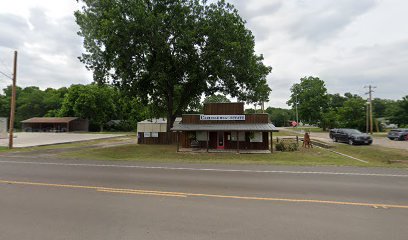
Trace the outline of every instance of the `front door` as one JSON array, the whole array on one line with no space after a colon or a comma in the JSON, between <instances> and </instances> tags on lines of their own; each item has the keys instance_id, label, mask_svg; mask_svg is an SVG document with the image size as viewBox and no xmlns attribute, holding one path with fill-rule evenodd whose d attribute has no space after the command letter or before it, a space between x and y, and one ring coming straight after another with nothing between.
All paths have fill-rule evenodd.
<instances>
[{"instance_id":1,"label":"front door","mask_svg":"<svg viewBox=\"0 0 408 240\"><path fill-rule=\"evenodd\" d=\"M224 132L217 132L217 149L224 149Z\"/></svg>"}]
</instances>

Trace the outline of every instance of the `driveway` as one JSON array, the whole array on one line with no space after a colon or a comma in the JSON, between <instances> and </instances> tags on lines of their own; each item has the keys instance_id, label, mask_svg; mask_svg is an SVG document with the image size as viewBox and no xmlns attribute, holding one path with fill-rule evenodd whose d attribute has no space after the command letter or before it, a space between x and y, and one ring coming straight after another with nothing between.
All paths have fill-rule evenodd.
<instances>
[{"instance_id":1,"label":"driveway","mask_svg":"<svg viewBox=\"0 0 408 240\"><path fill-rule=\"evenodd\" d=\"M385 137L374 137L372 146L373 145L376 146L381 146L390 148L394 148L398 149L407 150L408 152L408 141L392 141ZM311 132L310 135L312 139L315 138L322 141L329 142L334 142L329 138L329 134L325 132L321 133L315 132Z\"/></svg>"},{"instance_id":2,"label":"driveway","mask_svg":"<svg viewBox=\"0 0 408 240\"><path fill-rule=\"evenodd\" d=\"M23 132L19 133L15 133L14 143L14 147L18 148L25 147L32 147L36 146L49 145L74 142L94 140L125 136L127 134L109 134L87 133L40 133ZM8 139L0 139L0 146L8 146Z\"/></svg>"}]
</instances>

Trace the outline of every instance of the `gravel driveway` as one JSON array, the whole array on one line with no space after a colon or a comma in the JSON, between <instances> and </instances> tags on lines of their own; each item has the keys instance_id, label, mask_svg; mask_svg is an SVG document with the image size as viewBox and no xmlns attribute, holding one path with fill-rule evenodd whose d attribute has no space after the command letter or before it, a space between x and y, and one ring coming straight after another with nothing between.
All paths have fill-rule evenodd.
<instances>
[{"instance_id":1,"label":"gravel driveway","mask_svg":"<svg viewBox=\"0 0 408 240\"><path fill-rule=\"evenodd\" d=\"M373 145L376 146L382 146L392 148L407 150L408 152L408 141L397 141L389 140L388 138L384 137L374 137L372 146ZM321 139L323 139L327 141L333 141L329 138L329 134L327 133L319 133L313 132L310 134L311 138L315 137Z\"/></svg>"}]
</instances>

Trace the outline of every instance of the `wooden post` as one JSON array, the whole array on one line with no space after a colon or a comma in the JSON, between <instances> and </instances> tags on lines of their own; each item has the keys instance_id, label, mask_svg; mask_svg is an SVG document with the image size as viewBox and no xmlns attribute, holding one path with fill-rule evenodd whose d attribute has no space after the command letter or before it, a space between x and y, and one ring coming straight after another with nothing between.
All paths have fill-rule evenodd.
<instances>
[{"instance_id":1,"label":"wooden post","mask_svg":"<svg viewBox=\"0 0 408 240\"><path fill-rule=\"evenodd\" d=\"M15 114L16 96L16 84L17 64L17 51L14 51L14 64L13 69L12 88L12 92L10 109L9 136L9 149L12 149L13 147L14 122L15 118Z\"/></svg>"},{"instance_id":2,"label":"wooden post","mask_svg":"<svg viewBox=\"0 0 408 240\"><path fill-rule=\"evenodd\" d=\"M207 147L206 151L208 154L209 150L209 131L207 131L207 144L206 148Z\"/></svg>"},{"instance_id":3,"label":"wooden post","mask_svg":"<svg viewBox=\"0 0 408 240\"><path fill-rule=\"evenodd\" d=\"M271 130L270 134L270 138L271 144L270 142L271 149L270 150L272 154L273 152L273 133Z\"/></svg>"},{"instance_id":4,"label":"wooden post","mask_svg":"<svg viewBox=\"0 0 408 240\"><path fill-rule=\"evenodd\" d=\"M179 152L179 144L180 136L179 138L179 133L178 130L176 135L177 139L177 152Z\"/></svg>"},{"instance_id":5,"label":"wooden post","mask_svg":"<svg viewBox=\"0 0 408 240\"><path fill-rule=\"evenodd\" d=\"M239 148L239 131L236 132L237 138L237 153L240 153Z\"/></svg>"}]
</instances>

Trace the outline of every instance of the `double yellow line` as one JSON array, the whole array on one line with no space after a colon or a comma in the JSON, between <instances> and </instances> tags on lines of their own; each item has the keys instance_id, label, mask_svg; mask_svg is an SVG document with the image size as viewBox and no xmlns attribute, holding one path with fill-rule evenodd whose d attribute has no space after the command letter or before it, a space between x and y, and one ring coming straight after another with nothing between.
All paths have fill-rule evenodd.
<instances>
[{"instance_id":1,"label":"double yellow line","mask_svg":"<svg viewBox=\"0 0 408 240\"><path fill-rule=\"evenodd\" d=\"M271 201L281 202L300 203L332 204L335 205L359 206L379 208L387 208L408 209L408 205L398 205L392 204L372 203L351 202L335 201L322 200L308 199L301 199L279 198L244 196L225 195L209 194L191 193L177 192L155 191L150 190L134 189L111 188L105 187L92 186L80 185L58 184L51 183L31 182L18 181L6 180L0 180L0 184L5 184L26 185L30 186L53 187L60 188L83 189L94 190L99 192L114 193L125 194L146 195L183 198L190 197L198 197L231 199L246 200Z\"/></svg>"}]
</instances>

